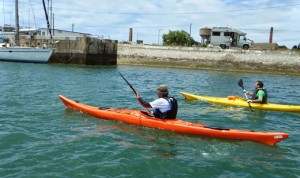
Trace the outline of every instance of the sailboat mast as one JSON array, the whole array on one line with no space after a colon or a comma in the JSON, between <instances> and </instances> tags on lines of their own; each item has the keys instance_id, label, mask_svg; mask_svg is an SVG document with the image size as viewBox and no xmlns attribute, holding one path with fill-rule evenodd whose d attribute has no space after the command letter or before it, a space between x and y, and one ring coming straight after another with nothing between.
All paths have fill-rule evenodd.
<instances>
[{"instance_id":1,"label":"sailboat mast","mask_svg":"<svg viewBox=\"0 0 300 178\"><path fill-rule=\"evenodd\" d=\"M43 5L46 19L47 23L47 28L50 34L50 38L52 42L52 36L51 32L50 25L48 17L48 15L45 4L45 1L43 0Z\"/></svg>"},{"instance_id":2,"label":"sailboat mast","mask_svg":"<svg viewBox=\"0 0 300 178\"><path fill-rule=\"evenodd\" d=\"M15 42L18 47L20 45L19 36L19 20L18 5L18 0L15 0Z\"/></svg>"}]
</instances>

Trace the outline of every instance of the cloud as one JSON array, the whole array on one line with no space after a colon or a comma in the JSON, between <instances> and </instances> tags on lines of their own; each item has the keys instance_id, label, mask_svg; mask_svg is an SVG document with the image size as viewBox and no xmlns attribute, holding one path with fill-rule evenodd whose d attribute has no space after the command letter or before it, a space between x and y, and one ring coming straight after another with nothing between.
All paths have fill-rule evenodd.
<instances>
[{"instance_id":1,"label":"cloud","mask_svg":"<svg viewBox=\"0 0 300 178\"><path fill-rule=\"evenodd\" d=\"M193 38L198 41L202 41L199 35L199 29L205 27L231 27L239 29L247 33L249 38L257 42L268 42L270 29L272 26L274 30L273 42L290 47L300 42L300 40L295 34L299 33L300 22L299 7L298 1L292 0L283 1L275 0L242 0L238 1L234 0L166 0L162 1L156 0L151 1L143 0L136 1L132 0L125 1L121 0L104 0L98 1L94 0L82 1L61 0L53 2L53 8L55 29L72 30L72 24L75 24L74 29L75 31L99 35L116 40L123 41L127 41L129 36L129 28L133 28L133 39L143 40L148 43L156 43L161 36L171 30L183 30L189 33L190 31ZM33 5L29 6L28 1L23 0L19 0L22 11L22 25L35 24L39 27L46 27L45 18L41 1L31 1ZM9 23L14 24L13 7L12 3L4 1L5 10L4 17L0 19L0 24ZM29 11L31 6L35 9L30 13L30 23L28 23L29 19L29 15L25 13Z\"/></svg>"}]
</instances>

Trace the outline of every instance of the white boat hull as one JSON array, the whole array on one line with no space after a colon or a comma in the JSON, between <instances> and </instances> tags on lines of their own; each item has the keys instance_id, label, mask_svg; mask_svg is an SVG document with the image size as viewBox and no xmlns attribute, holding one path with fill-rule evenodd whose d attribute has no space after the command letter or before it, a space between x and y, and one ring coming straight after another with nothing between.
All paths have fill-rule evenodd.
<instances>
[{"instance_id":1,"label":"white boat hull","mask_svg":"<svg viewBox=\"0 0 300 178\"><path fill-rule=\"evenodd\" d=\"M9 47L7 48L0 48L0 61L18 62L33 63L47 63L53 52L53 49L39 49L33 48L13 47Z\"/></svg>"}]
</instances>

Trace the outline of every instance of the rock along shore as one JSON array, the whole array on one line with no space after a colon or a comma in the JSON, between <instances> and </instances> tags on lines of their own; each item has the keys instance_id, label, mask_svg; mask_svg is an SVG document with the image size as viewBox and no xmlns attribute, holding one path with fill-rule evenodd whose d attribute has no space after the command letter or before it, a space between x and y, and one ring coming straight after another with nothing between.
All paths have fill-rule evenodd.
<instances>
[{"instance_id":1,"label":"rock along shore","mask_svg":"<svg viewBox=\"0 0 300 178\"><path fill-rule=\"evenodd\" d=\"M174 47L156 46L138 45L118 44L117 64L136 65L158 66L165 67L193 68L219 70L234 71L240 71L270 73L275 73L296 75L300 75L300 53L292 51L271 51L253 50L231 49L221 49L218 47L207 48L189 47Z\"/></svg>"}]
</instances>

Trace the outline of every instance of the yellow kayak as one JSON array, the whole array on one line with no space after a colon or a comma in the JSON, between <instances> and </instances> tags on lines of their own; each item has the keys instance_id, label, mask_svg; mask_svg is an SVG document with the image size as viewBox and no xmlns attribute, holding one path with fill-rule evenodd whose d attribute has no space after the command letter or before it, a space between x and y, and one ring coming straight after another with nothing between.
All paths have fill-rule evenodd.
<instances>
[{"instance_id":1,"label":"yellow kayak","mask_svg":"<svg viewBox=\"0 0 300 178\"><path fill-rule=\"evenodd\" d=\"M228 96L227 98L223 97L218 97L204 96L196 95L184 92L180 92L180 94L184 96L186 100L197 100L206 101L211 103L224 105L231 106L249 107L249 105L246 100L246 99L238 97L239 96ZM270 103L264 104L254 103L250 103L251 107L254 109L266 110L277 111L297 112L300 112L300 105L292 105L276 104Z\"/></svg>"}]
</instances>

